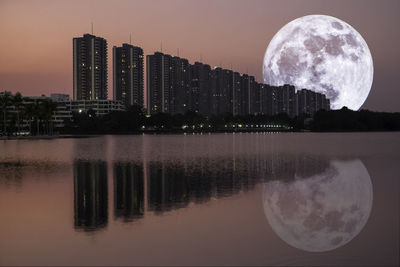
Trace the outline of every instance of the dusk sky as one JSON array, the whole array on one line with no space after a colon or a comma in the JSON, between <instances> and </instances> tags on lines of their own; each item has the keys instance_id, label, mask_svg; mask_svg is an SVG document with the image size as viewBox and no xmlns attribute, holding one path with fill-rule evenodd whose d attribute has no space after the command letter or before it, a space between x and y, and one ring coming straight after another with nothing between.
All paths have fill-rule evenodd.
<instances>
[{"instance_id":1,"label":"dusk sky","mask_svg":"<svg viewBox=\"0 0 400 267\"><path fill-rule=\"evenodd\" d=\"M159 1L0 1L0 91L6 90L14 93L18 91L27 96L55 93L69 93L72 97L72 38L91 32L91 21L94 25L94 34L108 40L108 58L109 74L108 87L109 97L112 98L112 46L129 42L129 35L132 34L132 44L143 47L145 55L160 50L161 41L165 53L176 55L179 47L180 56L189 59L190 63L201 60L212 66L220 66L256 76L257 82L262 82L262 68L263 58L268 44L276 32L287 23L296 18L312 14L322 14L336 17L352 25L363 37L369 46L374 62L374 80L371 92L362 108L379 111L400 111L399 71L400 67L400 30L399 25L400 1L240 1L175 1L169 0Z\"/></svg>"}]
</instances>

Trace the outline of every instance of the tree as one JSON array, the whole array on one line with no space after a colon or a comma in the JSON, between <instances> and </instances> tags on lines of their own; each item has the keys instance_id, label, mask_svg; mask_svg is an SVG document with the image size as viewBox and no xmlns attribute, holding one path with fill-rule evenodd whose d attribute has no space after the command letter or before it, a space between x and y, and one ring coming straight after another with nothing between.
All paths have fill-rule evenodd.
<instances>
[{"instance_id":1,"label":"tree","mask_svg":"<svg viewBox=\"0 0 400 267\"><path fill-rule=\"evenodd\" d=\"M17 124L18 134L20 131L20 108L22 105L23 100L22 97L21 93L17 92L13 98L12 97L12 102L16 110L17 114Z\"/></svg>"},{"instance_id":2,"label":"tree","mask_svg":"<svg viewBox=\"0 0 400 267\"><path fill-rule=\"evenodd\" d=\"M10 92L4 92L4 93L0 95L0 107L3 113L3 120L4 134L8 133L7 132L7 118L6 118L7 113L7 109L11 102L11 96Z\"/></svg>"},{"instance_id":3,"label":"tree","mask_svg":"<svg viewBox=\"0 0 400 267\"><path fill-rule=\"evenodd\" d=\"M33 118L35 119L36 123L36 135L40 135L40 125L41 119L43 115L43 110L40 104L36 100L33 105Z\"/></svg>"},{"instance_id":4,"label":"tree","mask_svg":"<svg viewBox=\"0 0 400 267\"><path fill-rule=\"evenodd\" d=\"M33 118L35 115L35 108L33 104L27 104L26 106L25 104L24 115L26 117L29 123L29 132L32 136L32 124Z\"/></svg>"},{"instance_id":5,"label":"tree","mask_svg":"<svg viewBox=\"0 0 400 267\"><path fill-rule=\"evenodd\" d=\"M53 135L53 129L52 116L57 107L57 104L50 100L45 100L41 103L40 104L40 117L44 120L45 124L44 134L45 133Z\"/></svg>"}]
</instances>

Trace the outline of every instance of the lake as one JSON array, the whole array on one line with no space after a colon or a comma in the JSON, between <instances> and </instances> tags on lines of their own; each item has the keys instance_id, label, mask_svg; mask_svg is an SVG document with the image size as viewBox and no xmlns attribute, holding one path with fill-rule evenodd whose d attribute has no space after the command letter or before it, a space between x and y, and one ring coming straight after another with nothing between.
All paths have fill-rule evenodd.
<instances>
[{"instance_id":1,"label":"lake","mask_svg":"<svg viewBox=\"0 0 400 267\"><path fill-rule=\"evenodd\" d=\"M399 258L400 133L249 133L103 136L88 138L41 140L16 140L0 141L0 265L243 265L398 266Z\"/></svg>"}]
</instances>

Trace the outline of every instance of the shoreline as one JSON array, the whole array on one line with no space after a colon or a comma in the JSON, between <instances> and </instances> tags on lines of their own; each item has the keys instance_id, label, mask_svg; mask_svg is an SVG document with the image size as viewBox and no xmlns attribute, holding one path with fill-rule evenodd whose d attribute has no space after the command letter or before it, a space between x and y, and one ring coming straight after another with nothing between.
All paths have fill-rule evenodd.
<instances>
[{"instance_id":1,"label":"shoreline","mask_svg":"<svg viewBox=\"0 0 400 267\"><path fill-rule=\"evenodd\" d=\"M312 131L308 130L292 131L281 131L278 130L274 131L189 131L147 131L131 133L108 133L86 134L64 134L49 136L50 135L30 136L0 136L0 141L15 140L51 140L55 139L84 138L92 138L107 135L141 135L145 134L152 135L157 135L184 134L207 134L240 133L238 134L245 133L376 133L383 132L387 133L398 132L400 131Z\"/></svg>"},{"instance_id":2,"label":"shoreline","mask_svg":"<svg viewBox=\"0 0 400 267\"><path fill-rule=\"evenodd\" d=\"M50 135L28 136L0 136L0 140L6 141L9 140L49 140L58 139L77 138L88 138L95 137L103 135L104 134L86 134L88 135L82 134L64 134L62 135Z\"/></svg>"}]
</instances>

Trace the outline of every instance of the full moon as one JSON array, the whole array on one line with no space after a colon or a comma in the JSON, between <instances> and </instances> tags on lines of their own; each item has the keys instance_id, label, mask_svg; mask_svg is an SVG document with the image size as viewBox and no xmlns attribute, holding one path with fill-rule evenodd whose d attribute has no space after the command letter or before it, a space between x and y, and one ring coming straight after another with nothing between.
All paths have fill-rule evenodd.
<instances>
[{"instance_id":1,"label":"full moon","mask_svg":"<svg viewBox=\"0 0 400 267\"><path fill-rule=\"evenodd\" d=\"M296 177L292 182L276 180L268 182L264 185L263 200L265 215L271 227L278 236L289 245L302 250L312 252L321 252L333 250L346 244L359 234L368 220L372 207L373 197L372 184L367 170L362 162L358 159L349 161L331 161L328 168L322 173L305 178Z\"/></svg>"},{"instance_id":2,"label":"full moon","mask_svg":"<svg viewBox=\"0 0 400 267\"><path fill-rule=\"evenodd\" d=\"M352 26L334 17L323 15L309 15L291 21L278 31L269 44L264 57L263 66L263 77L266 84L277 86L288 84L294 85L297 90L306 89L325 94L330 101L332 109L339 109L345 106L353 110L358 110L367 98L372 86L373 76L373 63L370 51L364 39Z\"/></svg>"}]
</instances>

